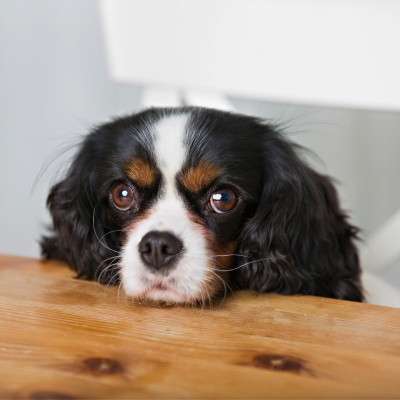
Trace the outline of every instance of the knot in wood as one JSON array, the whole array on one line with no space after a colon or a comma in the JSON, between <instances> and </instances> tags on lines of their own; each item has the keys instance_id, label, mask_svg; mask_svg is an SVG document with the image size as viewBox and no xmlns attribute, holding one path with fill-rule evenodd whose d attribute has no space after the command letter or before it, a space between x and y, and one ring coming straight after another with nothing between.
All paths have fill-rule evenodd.
<instances>
[{"instance_id":1,"label":"knot in wood","mask_svg":"<svg viewBox=\"0 0 400 400\"><path fill-rule=\"evenodd\" d=\"M117 361L111 359L105 358L92 358L82 361L86 368L96 375L104 374L105 375L110 375L120 373L124 371L123 366Z\"/></svg>"},{"instance_id":2,"label":"knot in wood","mask_svg":"<svg viewBox=\"0 0 400 400\"><path fill-rule=\"evenodd\" d=\"M254 357L253 362L254 366L267 369L285 371L299 372L304 368L299 362L287 357L278 355L274 355L262 354Z\"/></svg>"}]
</instances>

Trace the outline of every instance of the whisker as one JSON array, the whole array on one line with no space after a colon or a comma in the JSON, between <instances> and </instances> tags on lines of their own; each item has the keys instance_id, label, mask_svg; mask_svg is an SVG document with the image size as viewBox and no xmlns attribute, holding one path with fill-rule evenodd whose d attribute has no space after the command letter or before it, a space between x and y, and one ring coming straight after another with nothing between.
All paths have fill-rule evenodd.
<instances>
[{"instance_id":1,"label":"whisker","mask_svg":"<svg viewBox=\"0 0 400 400\"><path fill-rule=\"evenodd\" d=\"M211 297L209 291L207 287L208 286L204 284L204 287L207 292L207 296L209 301L210 306L210 310L213 309L213 306ZM210 281L211 283L211 280Z\"/></svg>"},{"instance_id":2,"label":"whisker","mask_svg":"<svg viewBox=\"0 0 400 400\"><path fill-rule=\"evenodd\" d=\"M200 288L201 300L201 310L200 314L202 313L205 307L205 300L206 302L205 294L202 289L203 289L203 285L205 290L205 286L202 282Z\"/></svg>"},{"instance_id":3,"label":"whisker","mask_svg":"<svg viewBox=\"0 0 400 400\"><path fill-rule=\"evenodd\" d=\"M222 304L225 300L227 292L225 283L227 283L224 280L215 273L212 271L210 272L213 272L215 276L219 278L223 284L224 288L224 297L221 303L221 306Z\"/></svg>"},{"instance_id":4,"label":"whisker","mask_svg":"<svg viewBox=\"0 0 400 400\"><path fill-rule=\"evenodd\" d=\"M107 261L110 260L118 258L120 256L114 256L109 258L108 258L102 261L97 268L94 275L95 277L97 273L102 264ZM99 276L98 283L100 283L99 280L101 275L104 271L108 269L109 266L107 266L100 274Z\"/></svg>"},{"instance_id":5,"label":"whisker","mask_svg":"<svg viewBox=\"0 0 400 400\"><path fill-rule=\"evenodd\" d=\"M232 269L226 270L214 270L217 271L224 272L228 272L236 270L245 266L256 262L265 261L271 259L270 257L268 258L260 259L249 262L241 265Z\"/></svg>"},{"instance_id":6,"label":"whisker","mask_svg":"<svg viewBox=\"0 0 400 400\"><path fill-rule=\"evenodd\" d=\"M117 273L113 275L109 280L105 288L104 293L105 293L107 289L114 277L118 275L119 271L118 269L116 272ZM112 264L111 263L109 267L114 266L120 266L120 265L117 261L117 263Z\"/></svg>"},{"instance_id":7,"label":"whisker","mask_svg":"<svg viewBox=\"0 0 400 400\"><path fill-rule=\"evenodd\" d=\"M117 270L116 270L114 275L111 276L109 281L106 287L106 290L107 288L114 279L119 275L119 271ZM114 285L113 283L112 285Z\"/></svg>"},{"instance_id":8,"label":"whisker","mask_svg":"<svg viewBox=\"0 0 400 400\"><path fill-rule=\"evenodd\" d=\"M234 293L232 289L226 281L224 281L224 279L217 274L213 271L212 271L216 277L217 276L223 283L225 288L225 293L224 298L221 304L225 301L226 295L226 289L225 285L229 288L234 298L235 298L235 297Z\"/></svg>"},{"instance_id":9,"label":"whisker","mask_svg":"<svg viewBox=\"0 0 400 400\"><path fill-rule=\"evenodd\" d=\"M98 278L98 283L101 284L100 281L102 274L108 270L112 267L116 265L116 263L111 262L107 267L102 270ZM115 259L114 260L119 258L119 256L116 256L111 258Z\"/></svg>"},{"instance_id":10,"label":"whisker","mask_svg":"<svg viewBox=\"0 0 400 400\"><path fill-rule=\"evenodd\" d=\"M238 256L248 258L252 257L251 256L238 254L228 254L224 255L214 255L212 256L213 258L220 257Z\"/></svg>"},{"instance_id":11,"label":"whisker","mask_svg":"<svg viewBox=\"0 0 400 400\"><path fill-rule=\"evenodd\" d=\"M119 285L117 294L118 302L119 304L120 294L120 290L123 283L122 279L121 278L120 276L120 283ZM125 291L125 301L127 301L127 295ZM122 273L121 270L118 271L118 272L120 275L121 277Z\"/></svg>"},{"instance_id":12,"label":"whisker","mask_svg":"<svg viewBox=\"0 0 400 400\"><path fill-rule=\"evenodd\" d=\"M123 231L120 229L117 230L115 230L105 233L100 239L100 241L106 236L112 233L119 232Z\"/></svg>"},{"instance_id":13,"label":"whisker","mask_svg":"<svg viewBox=\"0 0 400 400\"><path fill-rule=\"evenodd\" d=\"M109 250L114 252L118 254L121 254L121 252L110 248L103 243L102 243L97 234L95 227L95 218L94 220L95 210L97 205L96 204L93 210L93 215L92 219L93 221L93 229L96 237L99 243L103 245L103 246Z\"/></svg>"}]
</instances>

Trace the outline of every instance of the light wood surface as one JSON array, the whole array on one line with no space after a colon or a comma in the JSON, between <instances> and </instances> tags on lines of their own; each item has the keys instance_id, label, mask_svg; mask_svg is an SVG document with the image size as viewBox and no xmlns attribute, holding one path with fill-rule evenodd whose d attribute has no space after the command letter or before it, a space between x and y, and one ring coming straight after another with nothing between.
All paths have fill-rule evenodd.
<instances>
[{"instance_id":1,"label":"light wood surface","mask_svg":"<svg viewBox=\"0 0 400 400\"><path fill-rule=\"evenodd\" d=\"M100 286L96 283L72 279L74 274L64 264L3 255L0 259L0 398L231 398L400 398L400 310L391 308L306 296L255 295L248 292L237 292L212 309L174 307L170 308L134 303L115 287Z\"/></svg>"}]
</instances>

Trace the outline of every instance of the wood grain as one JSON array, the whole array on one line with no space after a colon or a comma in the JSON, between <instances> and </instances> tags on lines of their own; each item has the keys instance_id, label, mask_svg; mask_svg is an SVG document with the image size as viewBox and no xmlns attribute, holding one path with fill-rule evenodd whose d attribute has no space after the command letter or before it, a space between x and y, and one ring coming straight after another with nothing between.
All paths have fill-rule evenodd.
<instances>
[{"instance_id":1,"label":"wood grain","mask_svg":"<svg viewBox=\"0 0 400 400\"><path fill-rule=\"evenodd\" d=\"M134 303L115 287L100 286L96 283L73 279L74 274L64 264L2 255L0 261L0 397L41 399L68 398L368 398L400 398L400 310L389 308L307 296L256 295L239 291L211 309L175 307L165 308L149 304Z\"/></svg>"}]
</instances>

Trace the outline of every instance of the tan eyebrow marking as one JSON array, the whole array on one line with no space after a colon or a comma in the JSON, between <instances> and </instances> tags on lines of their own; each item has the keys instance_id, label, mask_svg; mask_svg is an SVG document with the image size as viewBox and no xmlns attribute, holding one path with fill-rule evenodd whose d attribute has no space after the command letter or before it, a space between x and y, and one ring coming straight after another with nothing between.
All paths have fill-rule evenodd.
<instances>
[{"instance_id":1,"label":"tan eyebrow marking","mask_svg":"<svg viewBox=\"0 0 400 400\"><path fill-rule=\"evenodd\" d=\"M141 159L137 158L132 160L125 170L126 175L139 186L143 187L147 187L152 185L155 181L157 175L155 170L152 166Z\"/></svg>"},{"instance_id":2,"label":"tan eyebrow marking","mask_svg":"<svg viewBox=\"0 0 400 400\"><path fill-rule=\"evenodd\" d=\"M183 173L181 177L181 183L185 189L191 192L195 193L207 187L220 175L220 171L213 165L207 162L203 162L194 167L191 167L188 171Z\"/></svg>"}]
</instances>

